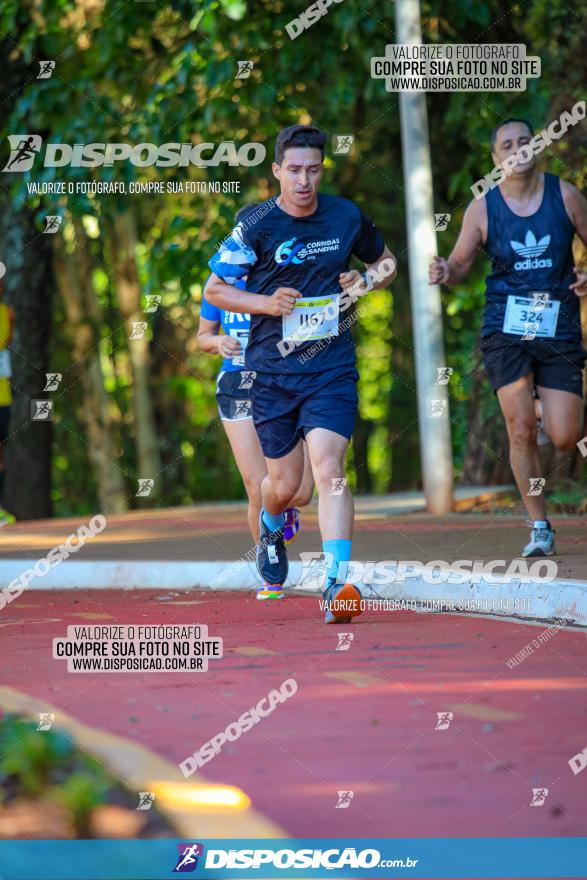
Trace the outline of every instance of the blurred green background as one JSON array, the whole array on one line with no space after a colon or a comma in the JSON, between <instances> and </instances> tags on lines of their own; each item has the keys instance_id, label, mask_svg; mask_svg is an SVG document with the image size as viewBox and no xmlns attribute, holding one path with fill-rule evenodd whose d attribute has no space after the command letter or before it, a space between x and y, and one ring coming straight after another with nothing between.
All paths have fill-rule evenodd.
<instances>
[{"instance_id":1,"label":"blurred green background","mask_svg":"<svg viewBox=\"0 0 587 880\"><path fill-rule=\"evenodd\" d=\"M104 0L5 0L0 13L1 165L9 157L7 134L38 133L46 142L261 142L267 147L267 161L253 168L140 168L121 161L114 168L44 169L40 164L25 174L1 174L0 259L7 265L6 298L17 310L17 333L12 347L14 404L4 505L21 518L123 510L131 507L184 505L198 500L243 498L242 485L217 415L214 380L220 361L196 350L195 338L202 290L211 253L231 228L234 212L245 203L265 200L277 191L270 167L276 131L295 122L312 122L330 134L353 133L356 147L350 156L327 156L323 190L353 199L373 218L399 260L399 278L392 291L373 292L355 329L360 374L360 414L349 460L351 486L362 493L418 488L420 477L412 331L410 311L398 98L370 75L370 60L394 40L393 3L348 0L330 7L327 15L292 42L284 25L306 8L306 2L227 0L123 3ZM428 94L428 106L435 212L452 214L447 231L437 233L439 252L446 257L456 238L472 182L492 168L488 136L495 123L508 115L526 116L539 128L585 95L587 56L583 50L587 11L535 0L519 3L447 1L421 5L425 42L521 42L542 59L542 78L529 80L526 93ZM446 363L455 369L449 385L456 477L470 483L510 481L505 430L494 399L481 371L477 342L483 303L484 259L478 259L468 285L444 293ZM30 196L27 181L90 180L240 180L240 195ZM542 156L543 167L584 188L587 160L585 126L578 125ZM53 424L30 423L30 398L54 400ZM157 487L149 498L136 498L138 477L157 477ZM144 343L128 340L132 320L149 322ZM46 214L62 215L62 228L56 235L42 235ZM582 463L568 458L559 476L577 479ZM51 79L37 79L40 59L57 62ZM63 373L57 391L44 391L46 372ZM248 79L235 79L239 59L255 64ZM148 295L162 296L157 312L144 314Z\"/></svg>"}]
</instances>

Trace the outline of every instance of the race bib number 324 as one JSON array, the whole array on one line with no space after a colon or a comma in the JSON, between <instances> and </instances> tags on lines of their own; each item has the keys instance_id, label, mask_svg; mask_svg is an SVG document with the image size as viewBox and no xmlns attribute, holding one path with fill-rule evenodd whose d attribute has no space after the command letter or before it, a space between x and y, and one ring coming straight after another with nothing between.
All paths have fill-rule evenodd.
<instances>
[{"instance_id":1,"label":"race bib number 324","mask_svg":"<svg viewBox=\"0 0 587 880\"><path fill-rule=\"evenodd\" d=\"M513 295L508 295L502 332L532 338L536 337L543 338L551 338L555 336L560 306L560 301L556 300L534 298Z\"/></svg>"}]
</instances>

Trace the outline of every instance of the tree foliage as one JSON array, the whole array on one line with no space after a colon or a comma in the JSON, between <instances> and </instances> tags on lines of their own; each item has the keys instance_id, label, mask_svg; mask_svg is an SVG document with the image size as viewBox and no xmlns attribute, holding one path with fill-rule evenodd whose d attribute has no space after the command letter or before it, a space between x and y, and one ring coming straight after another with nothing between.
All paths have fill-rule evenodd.
<instances>
[{"instance_id":1,"label":"tree foliage","mask_svg":"<svg viewBox=\"0 0 587 880\"><path fill-rule=\"evenodd\" d=\"M329 133L354 133L354 154L327 158L324 189L353 199L374 218L399 260L400 276L392 291L373 295L367 314L354 328L359 354L362 438L352 458L352 481L375 491L419 485L419 470L413 348L410 314L398 98L370 75L370 58L394 40L393 5L367 0L331 6L327 15L292 42L284 25L307 6L274 0L184 0L121 3L102 0L5 0L0 13L3 66L14 80L4 102L2 133L40 133L46 142L80 143L261 142L267 147L267 161L256 167L167 168L137 167L126 161L102 168L41 168L19 175L4 175L2 198L17 225L24 205L31 212L40 239L47 214L62 215L64 243L82 228L84 257L100 319L82 363L76 362L63 296L54 296L49 369L64 374L62 393L56 396L52 452L55 512L84 514L98 507L100 494L83 415L87 394L83 382L72 381L98 356L116 461L132 507L140 474L137 456L137 415L132 404L136 370L129 355L128 324L121 301L121 269L111 231L129 211L137 230L136 277L142 304L154 293L162 297L160 309L148 315L149 385L160 458L160 491L148 503L172 505L208 498L242 497L242 487L215 411L214 378L219 363L195 348L198 309L210 255L232 225L234 212L245 202L259 202L276 192L269 165L276 131L292 122L313 122ZM536 0L511 7L502 0L423 2L422 17L425 42L525 42L529 54L541 54L543 75L523 93L437 94L427 97L436 210L453 214L448 231L439 234L439 251L446 256L454 241L470 194L469 185L491 167L487 135L497 120L510 114L531 116L538 127L581 95L587 64L582 48L586 14ZM484 260L479 258L468 285L444 295L447 362L456 366L451 388L455 455L459 470L477 431L498 417L494 398L481 387L476 344L483 301ZM166 193L162 195L31 195L26 187L29 182L90 181L240 181L240 193L215 195ZM548 154L547 165L581 185L587 166L584 135L578 132ZM0 255L8 267L7 288L10 297L13 254L5 237ZM52 78L36 79L39 60L55 60ZM239 59L254 62L249 78L235 78ZM46 279L47 290L56 286L54 277Z\"/></svg>"}]
</instances>

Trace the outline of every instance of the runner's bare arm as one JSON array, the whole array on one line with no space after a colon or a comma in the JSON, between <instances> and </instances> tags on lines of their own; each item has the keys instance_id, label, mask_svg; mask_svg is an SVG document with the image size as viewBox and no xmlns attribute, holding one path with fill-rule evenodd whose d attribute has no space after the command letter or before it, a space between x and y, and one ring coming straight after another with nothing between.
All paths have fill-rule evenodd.
<instances>
[{"instance_id":1,"label":"runner's bare arm","mask_svg":"<svg viewBox=\"0 0 587 880\"><path fill-rule=\"evenodd\" d=\"M381 289L389 286L394 281L397 276L397 262L394 256L386 245L378 260L373 263L366 264L367 272L372 283L372 289Z\"/></svg>"},{"instance_id":2,"label":"runner's bare arm","mask_svg":"<svg viewBox=\"0 0 587 880\"><path fill-rule=\"evenodd\" d=\"M197 338L197 344L202 351L212 354L220 354L226 358L232 358L239 354L241 350L241 344L239 340L227 335L219 334L219 322L200 317Z\"/></svg>"},{"instance_id":3,"label":"runner's bare arm","mask_svg":"<svg viewBox=\"0 0 587 880\"><path fill-rule=\"evenodd\" d=\"M205 292L206 298L219 308L225 309L233 312L277 316L290 314L293 310L295 300L301 296L300 292L292 288L280 287L269 296L249 292L225 283L216 275L212 273L206 285Z\"/></svg>"},{"instance_id":4,"label":"runner's bare arm","mask_svg":"<svg viewBox=\"0 0 587 880\"><path fill-rule=\"evenodd\" d=\"M197 344L200 349L207 353L214 354L218 354L219 322L200 317L197 335Z\"/></svg>"},{"instance_id":5,"label":"runner's bare arm","mask_svg":"<svg viewBox=\"0 0 587 880\"><path fill-rule=\"evenodd\" d=\"M435 284L442 283L448 286L454 286L466 278L486 237L487 218L485 200L473 200L466 209L460 233L454 248L447 261L439 256L432 257L429 268L429 284Z\"/></svg>"},{"instance_id":6,"label":"runner's bare arm","mask_svg":"<svg viewBox=\"0 0 587 880\"><path fill-rule=\"evenodd\" d=\"M574 186L566 181L561 181L561 193L566 211L573 223L577 235L587 248L587 201L580 191ZM576 278L574 283L569 285L575 292L577 296L581 297L587 295L587 271L576 266L575 265L574 270Z\"/></svg>"},{"instance_id":7,"label":"runner's bare arm","mask_svg":"<svg viewBox=\"0 0 587 880\"><path fill-rule=\"evenodd\" d=\"M373 263L365 264L367 272L361 275L356 269L339 275L339 282L343 290L355 292L355 287L358 294L372 290L388 287L395 279L397 275L397 263L395 257L386 246L380 257Z\"/></svg>"}]
</instances>

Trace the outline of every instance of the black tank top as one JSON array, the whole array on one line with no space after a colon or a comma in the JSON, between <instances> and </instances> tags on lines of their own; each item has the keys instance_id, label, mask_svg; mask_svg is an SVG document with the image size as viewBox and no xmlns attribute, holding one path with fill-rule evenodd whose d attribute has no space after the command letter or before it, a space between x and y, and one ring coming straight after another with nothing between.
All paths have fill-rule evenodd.
<instances>
[{"instance_id":1,"label":"black tank top","mask_svg":"<svg viewBox=\"0 0 587 880\"><path fill-rule=\"evenodd\" d=\"M573 270L572 242L575 230L564 206L558 177L545 172L543 198L539 209L529 217L518 217L507 205L498 186L485 195L488 220L488 234L484 249L491 260L492 270L486 279L486 306L482 331L483 337L502 330L508 294L527 295L531 292L549 292L551 300L561 300L555 339L581 339L580 309L579 298L568 286L576 280Z\"/></svg>"}]
</instances>

